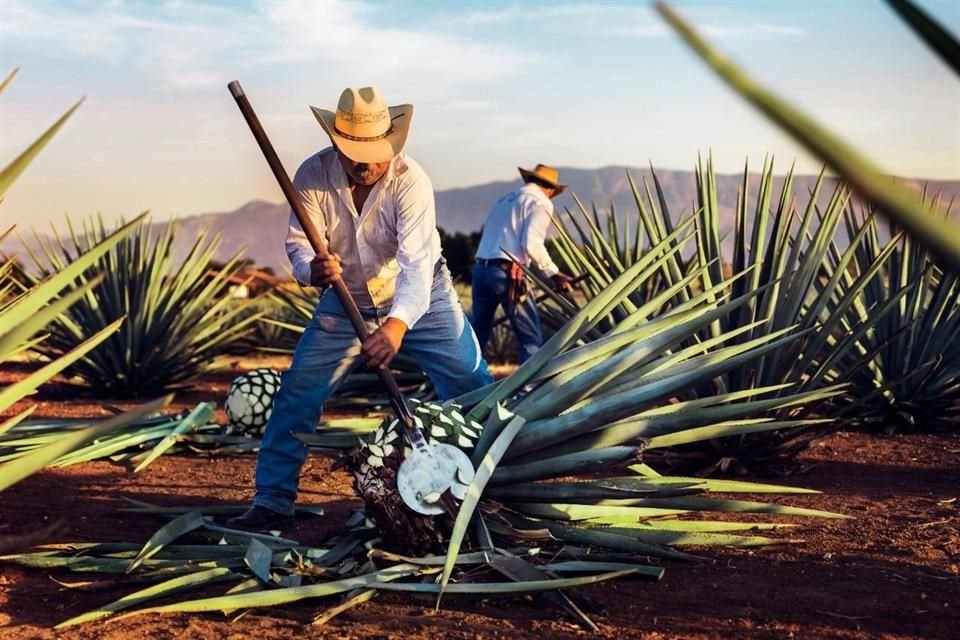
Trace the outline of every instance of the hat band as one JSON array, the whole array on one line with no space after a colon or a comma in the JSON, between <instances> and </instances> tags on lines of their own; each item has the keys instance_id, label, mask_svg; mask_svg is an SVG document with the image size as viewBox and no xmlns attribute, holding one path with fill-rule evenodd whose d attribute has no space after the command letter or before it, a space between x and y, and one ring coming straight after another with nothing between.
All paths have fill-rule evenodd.
<instances>
[{"instance_id":1,"label":"hat band","mask_svg":"<svg viewBox=\"0 0 960 640\"><path fill-rule=\"evenodd\" d=\"M391 126L385 133L376 136L366 137L355 136L344 132L335 126L334 130L337 135L345 139L356 142L371 142L384 139L393 133L395 129Z\"/></svg>"},{"instance_id":2,"label":"hat band","mask_svg":"<svg viewBox=\"0 0 960 640\"><path fill-rule=\"evenodd\" d=\"M334 130L337 135L351 141L358 142L371 142L383 139L393 134L395 130L392 124L392 121L405 115L404 113L400 113L390 118L391 122L390 127L382 134L375 136L365 137L355 136L344 132L336 126L336 119L334 122ZM341 112L338 109L338 118Z\"/></svg>"}]
</instances>

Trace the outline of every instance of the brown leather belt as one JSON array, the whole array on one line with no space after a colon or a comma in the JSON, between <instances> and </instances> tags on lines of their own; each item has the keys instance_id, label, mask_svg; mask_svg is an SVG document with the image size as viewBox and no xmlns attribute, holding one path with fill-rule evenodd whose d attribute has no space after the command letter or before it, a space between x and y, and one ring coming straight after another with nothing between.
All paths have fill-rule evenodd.
<instances>
[{"instance_id":1,"label":"brown leather belt","mask_svg":"<svg viewBox=\"0 0 960 640\"><path fill-rule=\"evenodd\" d=\"M512 261L505 259L493 258L495 259L484 259L478 258L475 263L483 267L495 267L507 270L511 269Z\"/></svg>"}]
</instances>

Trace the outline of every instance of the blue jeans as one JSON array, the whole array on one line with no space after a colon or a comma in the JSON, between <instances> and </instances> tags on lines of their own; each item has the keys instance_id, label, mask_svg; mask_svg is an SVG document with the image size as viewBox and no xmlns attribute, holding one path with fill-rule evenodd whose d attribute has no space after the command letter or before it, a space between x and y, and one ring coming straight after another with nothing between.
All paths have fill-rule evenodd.
<instances>
[{"instance_id":1,"label":"blue jeans","mask_svg":"<svg viewBox=\"0 0 960 640\"><path fill-rule=\"evenodd\" d=\"M351 371L362 362L360 343L349 320L334 293L328 290L322 297L306 330L298 343L290 368L282 376L281 387L275 399L271 416L266 426L256 465L254 504L285 514L293 513L301 468L307 456L307 446L291 434L296 433L313 433L321 416L323 404ZM447 268L442 264L435 274L429 309L406 333L400 351L414 358L430 377L440 397L445 400L478 388L493 381L474 334L458 300ZM386 320L388 309L360 309L369 330L373 331Z\"/></svg>"},{"instance_id":2,"label":"blue jeans","mask_svg":"<svg viewBox=\"0 0 960 640\"><path fill-rule=\"evenodd\" d=\"M525 300L515 305L507 296L509 275L504 269L494 266L482 266L478 264L473 269L472 294L473 299L472 306L473 326L479 342L482 354L491 335L495 314L498 306L502 306L520 343L520 353L519 358L521 364L533 355L542 345L543 341L539 317L533 296L528 294Z\"/></svg>"}]
</instances>

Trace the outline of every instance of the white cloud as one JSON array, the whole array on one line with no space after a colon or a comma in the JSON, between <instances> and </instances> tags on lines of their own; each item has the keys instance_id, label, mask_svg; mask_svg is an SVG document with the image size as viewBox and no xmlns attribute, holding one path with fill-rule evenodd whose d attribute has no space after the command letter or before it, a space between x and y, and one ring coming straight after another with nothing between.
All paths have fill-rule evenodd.
<instances>
[{"instance_id":1,"label":"white cloud","mask_svg":"<svg viewBox=\"0 0 960 640\"><path fill-rule=\"evenodd\" d=\"M118 65L129 64L173 89L190 89L216 82L240 68L303 65L302 70L348 67L353 77L429 75L437 85L493 81L509 75L537 57L515 49L479 43L449 33L411 28L381 27L370 25L373 5L342 0L270 2L265 0L251 5L216 6L179 2L142 6L114 2L61 5L4 0L0 35L49 51L63 51L80 58L91 58Z\"/></svg>"},{"instance_id":2,"label":"white cloud","mask_svg":"<svg viewBox=\"0 0 960 640\"><path fill-rule=\"evenodd\" d=\"M534 21L542 22L560 19L567 20L574 18L601 18L613 12L625 12L642 16L653 17L653 12L645 7L628 7L612 5L594 4L538 5L525 4L471 11L449 17L446 22L451 25L475 26Z\"/></svg>"},{"instance_id":3,"label":"white cloud","mask_svg":"<svg viewBox=\"0 0 960 640\"><path fill-rule=\"evenodd\" d=\"M473 11L449 17L445 23L451 26L476 27L514 23L537 23L539 27L556 31L563 31L571 35L597 34L615 37L634 38L657 38L669 36L673 33L651 7L642 5L610 4L585 4L549 5L518 5ZM699 29L711 37L719 39L730 39L771 36L796 36L805 34L803 30L795 26L755 22L745 25L738 22L718 22L709 5L704 7L691 7L689 13L693 14Z\"/></svg>"},{"instance_id":4,"label":"white cloud","mask_svg":"<svg viewBox=\"0 0 960 640\"><path fill-rule=\"evenodd\" d=\"M795 36L805 35L805 31L801 28L787 25L779 25L763 23L752 23L745 26L735 26L711 24L704 24L700 28L707 36L718 39L736 39L756 37Z\"/></svg>"},{"instance_id":5,"label":"white cloud","mask_svg":"<svg viewBox=\"0 0 960 640\"><path fill-rule=\"evenodd\" d=\"M275 44L266 55L273 61L324 61L350 65L351 74L360 77L392 73L405 74L414 69L418 74L433 73L439 83L486 82L498 79L532 59L531 55L509 48L477 43L447 33L410 29L374 27L365 22L372 9L367 5L337 0L311 3L265 3L260 6Z\"/></svg>"}]
</instances>

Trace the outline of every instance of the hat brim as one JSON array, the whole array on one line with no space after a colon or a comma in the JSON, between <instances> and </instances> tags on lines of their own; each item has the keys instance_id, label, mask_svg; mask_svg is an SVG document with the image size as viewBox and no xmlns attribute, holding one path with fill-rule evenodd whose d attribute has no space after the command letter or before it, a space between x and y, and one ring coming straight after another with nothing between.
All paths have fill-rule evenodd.
<instances>
[{"instance_id":1,"label":"hat brim","mask_svg":"<svg viewBox=\"0 0 960 640\"><path fill-rule=\"evenodd\" d=\"M330 138L332 143L347 157L355 162L366 163L376 163L387 162L400 153L405 145L412 119L414 105L408 104L388 107L392 125L392 131L385 137L375 140L360 141L344 137L337 132L335 126L336 114L331 111L311 106L311 110L321 126Z\"/></svg>"},{"instance_id":2,"label":"hat brim","mask_svg":"<svg viewBox=\"0 0 960 640\"><path fill-rule=\"evenodd\" d=\"M557 190L558 194L564 192L568 187L568 185L558 183L552 180L546 178L532 171L519 167L518 166L518 171L525 180L535 180L551 186Z\"/></svg>"}]
</instances>

